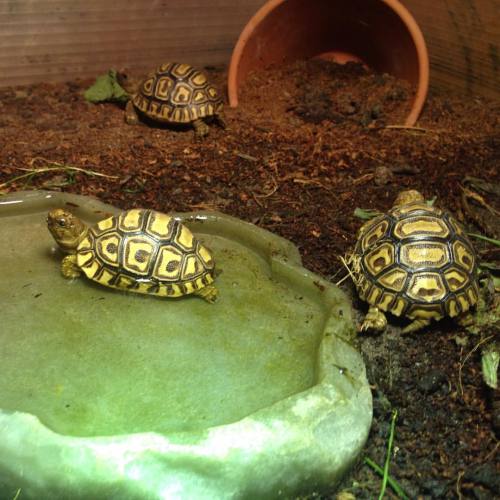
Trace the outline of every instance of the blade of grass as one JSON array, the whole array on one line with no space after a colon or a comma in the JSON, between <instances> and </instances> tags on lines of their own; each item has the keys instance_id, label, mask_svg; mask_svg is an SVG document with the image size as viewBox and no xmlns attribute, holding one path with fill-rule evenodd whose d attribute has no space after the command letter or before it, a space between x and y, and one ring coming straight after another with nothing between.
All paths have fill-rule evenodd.
<instances>
[{"instance_id":1,"label":"blade of grass","mask_svg":"<svg viewBox=\"0 0 500 500\"><path fill-rule=\"evenodd\" d=\"M386 457L383 470L377 464L367 457L365 457L365 463L366 463L382 476L382 481L381 490L379 496L379 500L383 499L388 484L392 487L397 494L402 498L408 498L396 481L389 477L389 469L394 439L395 425L398 413L397 410L393 410L391 420L390 429L387 446Z\"/></svg>"},{"instance_id":2,"label":"blade of grass","mask_svg":"<svg viewBox=\"0 0 500 500\"><path fill-rule=\"evenodd\" d=\"M480 262L479 268L486 269L493 272L497 271L496 272L500 271L500 264L493 263L489 262Z\"/></svg>"},{"instance_id":3,"label":"blade of grass","mask_svg":"<svg viewBox=\"0 0 500 500\"><path fill-rule=\"evenodd\" d=\"M500 246L500 241L495 239L491 238L478 234L472 233L468 233L469 236L485 241L497 246Z\"/></svg>"},{"instance_id":4,"label":"blade of grass","mask_svg":"<svg viewBox=\"0 0 500 500\"><path fill-rule=\"evenodd\" d=\"M397 417L397 410L393 410L392 415L391 422L390 431L387 448L385 464L384 463L383 477L380 495L379 496L379 500L382 500L385 493L386 488L388 479L390 461L392 452L393 442L394 438L395 424Z\"/></svg>"},{"instance_id":5,"label":"blade of grass","mask_svg":"<svg viewBox=\"0 0 500 500\"><path fill-rule=\"evenodd\" d=\"M387 474L387 482L398 496L404 500L410 500L402 488L397 481L393 479ZM364 457L364 462L369 466L382 477L384 474L384 469L382 468L368 457Z\"/></svg>"},{"instance_id":6,"label":"blade of grass","mask_svg":"<svg viewBox=\"0 0 500 500\"><path fill-rule=\"evenodd\" d=\"M28 172L30 173L23 174L10 179L7 181L1 184L0 185L0 189L8 185L24 178L26 178L34 175L34 173L32 172Z\"/></svg>"}]
</instances>

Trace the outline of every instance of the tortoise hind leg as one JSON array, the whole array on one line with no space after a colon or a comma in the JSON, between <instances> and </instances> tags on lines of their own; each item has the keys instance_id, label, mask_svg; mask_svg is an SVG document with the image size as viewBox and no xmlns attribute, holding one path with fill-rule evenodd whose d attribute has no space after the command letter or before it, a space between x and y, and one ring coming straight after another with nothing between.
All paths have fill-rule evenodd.
<instances>
[{"instance_id":1,"label":"tortoise hind leg","mask_svg":"<svg viewBox=\"0 0 500 500\"><path fill-rule=\"evenodd\" d=\"M227 127L227 124L224 116L222 112L219 112L214 115L215 120L220 127L224 129Z\"/></svg>"},{"instance_id":2,"label":"tortoise hind leg","mask_svg":"<svg viewBox=\"0 0 500 500\"><path fill-rule=\"evenodd\" d=\"M193 126L195 130L195 135L197 139L202 139L209 134L209 126L201 119L197 119L192 122Z\"/></svg>"},{"instance_id":3,"label":"tortoise hind leg","mask_svg":"<svg viewBox=\"0 0 500 500\"><path fill-rule=\"evenodd\" d=\"M194 294L202 298L208 302L210 303L214 303L217 299L218 295L218 290L214 287L216 286L208 285L201 289L194 292Z\"/></svg>"},{"instance_id":4,"label":"tortoise hind leg","mask_svg":"<svg viewBox=\"0 0 500 500\"><path fill-rule=\"evenodd\" d=\"M429 325L430 325L431 321L430 319L425 319L421 318L415 320L404 328L403 327L402 332L403 334L410 333L420 330L425 327Z\"/></svg>"},{"instance_id":5,"label":"tortoise hind leg","mask_svg":"<svg viewBox=\"0 0 500 500\"><path fill-rule=\"evenodd\" d=\"M474 325L475 322L473 314L469 311L467 311L456 318L457 323L462 327L466 327Z\"/></svg>"},{"instance_id":6,"label":"tortoise hind leg","mask_svg":"<svg viewBox=\"0 0 500 500\"><path fill-rule=\"evenodd\" d=\"M382 331L386 329L387 323L387 319L384 313L378 308L374 306L370 306L365 318L361 327L361 331L370 330L378 331Z\"/></svg>"},{"instance_id":7,"label":"tortoise hind leg","mask_svg":"<svg viewBox=\"0 0 500 500\"><path fill-rule=\"evenodd\" d=\"M76 254L71 254L64 257L61 264L61 271L64 277L70 279L80 277L81 273L76 261Z\"/></svg>"}]
</instances>

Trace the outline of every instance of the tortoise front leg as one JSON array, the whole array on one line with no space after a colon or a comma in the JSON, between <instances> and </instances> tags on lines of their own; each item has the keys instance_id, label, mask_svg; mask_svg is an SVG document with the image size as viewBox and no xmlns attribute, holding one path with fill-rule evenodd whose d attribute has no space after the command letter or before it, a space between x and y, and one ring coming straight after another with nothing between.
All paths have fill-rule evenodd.
<instances>
[{"instance_id":1,"label":"tortoise front leg","mask_svg":"<svg viewBox=\"0 0 500 500\"><path fill-rule=\"evenodd\" d=\"M79 277L81 274L80 268L78 267L76 258L76 254L71 254L64 257L62 261L61 267L61 271L64 277L70 279Z\"/></svg>"},{"instance_id":2,"label":"tortoise front leg","mask_svg":"<svg viewBox=\"0 0 500 500\"><path fill-rule=\"evenodd\" d=\"M130 99L126 104L125 115L125 120L127 124L132 125L137 125L139 122L139 118L137 112L133 103Z\"/></svg>"},{"instance_id":3,"label":"tortoise front leg","mask_svg":"<svg viewBox=\"0 0 500 500\"><path fill-rule=\"evenodd\" d=\"M365 318L361 327L361 331L371 330L378 331L384 331L387 325L387 319L384 313L378 308L374 306L370 306Z\"/></svg>"},{"instance_id":4,"label":"tortoise front leg","mask_svg":"<svg viewBox=\"0 0 500 500\"><path fill-rule=\"evenodd\" d=\"M193 121L193 126L195 130L195 135L197 139L202 139L206 136L207 136L209 132L209 128L207 124L201 119L196 119L198 120Z\"/></svg>"}]
</instances>

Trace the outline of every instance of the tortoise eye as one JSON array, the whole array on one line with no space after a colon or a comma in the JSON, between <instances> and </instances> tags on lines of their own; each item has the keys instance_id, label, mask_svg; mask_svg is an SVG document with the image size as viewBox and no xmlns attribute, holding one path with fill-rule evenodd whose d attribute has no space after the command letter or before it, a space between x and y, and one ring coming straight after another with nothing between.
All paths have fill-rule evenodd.
<instances>
[{"instance_id":1,"label":"tortoise eye","mask_svg":"<svg viewBox=\"0 0 500 500\"><path fill-rule=\"evenodd\" d=\"M66 226L66 220L64 219L58 219L57 222L59 226L64 227Z\"/></svg>"}]
</instances>

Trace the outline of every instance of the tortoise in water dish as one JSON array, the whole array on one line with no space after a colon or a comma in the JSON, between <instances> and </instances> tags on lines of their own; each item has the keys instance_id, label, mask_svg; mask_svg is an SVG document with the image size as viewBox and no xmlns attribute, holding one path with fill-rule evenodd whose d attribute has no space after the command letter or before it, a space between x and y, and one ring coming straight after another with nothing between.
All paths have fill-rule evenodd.
<instances>
[{"instance_id":1,"label":"tortoise in water dish","mask_svg":"<svg viewBox=\"0 0 500 500\"><path fill-rule=\"evenodd\" d=\"M145 294L172 297L177 297L189 294L197 295L209 302L215 302L218 292L213 284L215 277L215 266L212 254L180 221L168 215L151 210L141 209L133 209L105 219L90 228L69 211L58 208L49 212L47 219L48 228L61 249L68 254L62 261L62 274L67 278L75 278L83 274L92 280L109 287Z\"/></svg>"}]
</instances>

